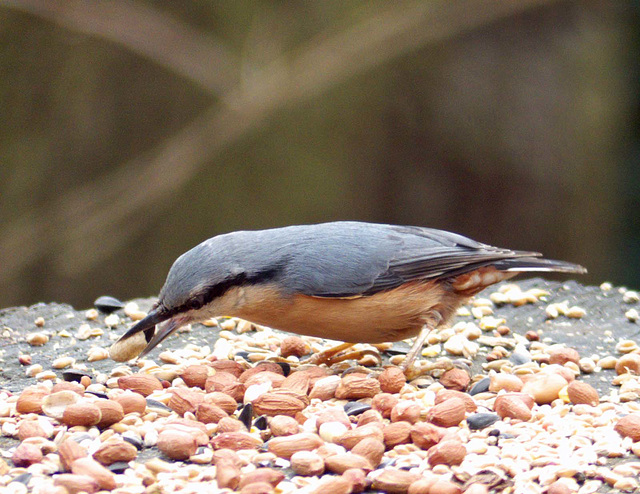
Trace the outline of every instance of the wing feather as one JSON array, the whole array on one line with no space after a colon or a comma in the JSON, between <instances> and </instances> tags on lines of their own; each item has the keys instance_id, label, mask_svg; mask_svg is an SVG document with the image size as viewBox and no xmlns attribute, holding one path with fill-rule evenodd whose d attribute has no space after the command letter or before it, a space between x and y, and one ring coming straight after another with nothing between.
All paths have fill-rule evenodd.
<instances>
[{"instance_id":1,"label":"wing feather","mask_svg":"<svg viewBox=\"0 0 640 494\"><path fill-rule=\"evenodd\" d=\"M373 294L395 288L409 281L447 277L466 272L496 261L522 257L536 257L537 253L515 251L493 247L454 233L427 228L347 222L309 226L299 237L301 248L293 260L295 274L298 278L297 290L310 296L342 298Z\"/></svg>"},{"instance_id":2,"label":"wing feather","mask_svg":"<svg viewBox=\"0 0 640 494\"><path fill-rule=\"evenodd\" d=\"M247 275L263 272L266 266L273 269L275 283L279 279L291 294L303 294L316 297L346 298L370 295L397 287L410 281L452 277L493 263L500 269L515 271L520 264L531 270L550 271L559 266L553 262L538 262L539 253L517 251L490 246L451 232L427 228L355 222L334 222L312 225L305 225L250 232L237 232L212 239L210 248L219 254L216 259L225 259L229 266L242 266Z\"/></svg>"}]
</instances>

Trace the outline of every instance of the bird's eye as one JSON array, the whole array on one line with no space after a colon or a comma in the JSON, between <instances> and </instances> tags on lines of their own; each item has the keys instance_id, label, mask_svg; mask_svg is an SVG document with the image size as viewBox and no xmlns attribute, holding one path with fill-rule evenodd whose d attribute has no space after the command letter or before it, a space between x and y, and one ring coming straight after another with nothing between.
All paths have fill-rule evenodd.
<instances>
[{"instance_id":1,"label":"bird's eye","mask_svg":"<svg viewBox=\"0 0 640 494\"><path fill-rule=\"evenodd\" d=\"M188 307L192 310L196 310L200 309L203 305L203 301L201 297L196 297L188 301Z\"/></svg>"}]
</instances>

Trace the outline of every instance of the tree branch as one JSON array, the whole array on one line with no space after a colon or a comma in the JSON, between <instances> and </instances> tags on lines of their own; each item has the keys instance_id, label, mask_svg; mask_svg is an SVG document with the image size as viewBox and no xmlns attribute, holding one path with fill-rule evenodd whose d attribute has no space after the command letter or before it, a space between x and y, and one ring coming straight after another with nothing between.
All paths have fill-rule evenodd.
<instances>
[{"instance_id":1,"label":"tree branch","mask_svg":"<svg viewBox=\"0 0 640 494\"><path fill-rule=\"evenodd\" d=\"M208 34L198 32L195 27L186 25L177 19L143 3L130 0L104 1L69 0L0 0L0 5L31 14L77 32L105 40L118 45L171 71L190 81L212 95L223 93L237 83L239 75L239 61L225 46L223 42Z\"/></svg>"},{"instance_id":2,"label":"tree branch","mask_svg":"<svg viewBox=\"0 0 640 494\"><path fill-rule=\"evenodd\" d=\"M110 174L71 192L47 209L15 220L0 239L0 251L6 253L0 268L0 277L6 280L16 276L20 269L54 247L59 254L58 267L71 275L90 269L92 265L107 256L128 239L123 227L143 210L146 215L153 214L154 209L193 178L197 172L219 152L262 123L273 111L310 99L358 74L362 73L427 44L445 40L554 1L550 0L497 1L493 0L435 0L396 3L361 22L333 35L323 33L298 50L296 56L277 61L225 93L221 99L222 105L213 107L196 118L181 131L161 143L153 150L123 164ZM47 226L55 247L39 241L43 224ZM41 4L35 0L1 0L6 4ZM119 235L118 241L100 242L95 240L105 233L110 236ZM80 9L93 3L71 2ZM86 251L92 251L92 257L85 257ZM131 229L126 233L133 236L136 232Z\"/></svg>"}]
</instances>

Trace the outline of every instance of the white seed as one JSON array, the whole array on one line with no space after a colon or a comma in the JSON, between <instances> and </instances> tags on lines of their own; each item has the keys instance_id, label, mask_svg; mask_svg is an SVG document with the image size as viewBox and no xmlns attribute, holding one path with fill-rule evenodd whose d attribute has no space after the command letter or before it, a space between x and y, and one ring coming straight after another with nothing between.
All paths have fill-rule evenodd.
<instances>
[{"instance_id":1,"label":"white seed","mask_svg":"<svg viewBox=\"0 0 640 494\"><path fill-rule=\"evenodd\" d=\"M377 357L373 355L369 354L358 360L358 364L367 367L373 367L379 365L381 361L381 357ZM298 360L295 356L291 356L287 359L290 361L296 361Z\"/></svg>"},{"instance_id":2,"label":"white seed","mask_svg":"<svg viewBox=\"0 0 640 494\"><path fill-rule=\"evenodd\" d=\"M94 383L87 386L86 390L87 392L98 393L106 393L107 389L105 385L103 384L98 383Z\"/></svg>"},{"instance_id":3,"label":"white seed","mask_svg":"<svg viewBox=\"0 0 640 494\"><path fill-rule=\"evenodd\" d=\"M635 341L631 340L620 340L616 345L616 351L623 354L630 353L638 349L638 345Z\"/></svg>"},{"instance_id":4,"label":"white seed","mask_svg":"<svg viewBox=\"0 0 640 494\"><path fill-rule=\"evenodd\" d=\"M257 362L265 360L269 357L269 354L262 353L256 352L250 352L247 357L250 362Z\"/></svg>"},{"instance_id":5,"label":"white seed","mask_svg":"<svg viewBox=\"0 0 640 494\"><path fill-rule=\"evenodd\" d=\"M566 315L569 309L568 302L566 301L562 301L564 302L549 304L545 310L548 318L554 319L561 315Z\"/></svg>"},{"instance_id":6,"label":"white seed","mask_svg":"<svg viewBox=\"0 0 640 494\"><path fill-rule=\"evenodd\" d=\"M623 492L635 492L638 487L638 482L634 478L626 477L621 478L623 479L618 480L614 483L613 487Z\"/></svg>"},{"instance_id":7,"label":"white seed","mask_svg":"<svg viewBox=\"0 0 640 494\"><path fill-rule=\"evenodd\" d=\"M637 401L640 397L640 393L632 392L620 392L618 397L621 403L629 402L633 402Z\"/></svg>"},{"instance_id":8,"label":"white seed","mask_svg":"<svg viewBox=\"0 0 640 494\"><path fill-rule=\"evenodd\" d=\"M447 339L443 346L445 350L449 353L453 355L463 355L464 351L466 338L460 334L456 334Z\"/></svg>"},{"instance_id":9,"label":"white seed","mask_svg":"<svg viewBox=\"0 0 640 494\"><path fill-rule=\"evenodd\" d=\"M442 340L438 332L433 331L432 330L427 337L426 343L429 345L434 345L439 343L445 340Z\"/></svg>"},{"instance_id":10,"label":"white seed","mask_svg":"<svg viewBox=\"0 0 640 494\"><path fill-rule=\"evenodd\" d=\"M636 322L640 317L640 315L636 309L631 309L627 311L626 310L625 315L628 320L632 322Z\"/></svg>"},{"instance_id":11,"label":"white seed","mask_svg":"<svg viewBox=\"0 0 640 494\"><path fill-rule=\"evenodd\" d=\"M118 382L118 378L114 377L110 378L105 383L107 387L111 389L115 389L119 388Z\"/></svg>"},{"instance_id":12,"label":"white seed","mask_svg":"<svg viewBox=\"0 0 640 494\"><path fill-rule=\"evenodd\" d=\"M2 424L1 431L3 436L10 436L8 437L15 436L17 433L17 424L12 422L6 422Z\"/></svg>"},{"instance_id":13,"label":"white seed","mask_svg":"<svg viewBox=\"0 0 640 494\"><path fill-rule=\"evenodd\" d=\"M71 357L66 356L64 357L60 357L54 360L51 366L55 369L63 369L72 365L75 363L75 359Z\"/></svg>"},{"instance_id":14,"label":"white seed","mask_svg":"<svg viewBox=\"0 0 640 494\"><path fill-rule=\"evenodd\" d=\"M127 303L126 303L123 309L124 312L129 318L131 313L134 313L139 311L140 310L138 304L135 302L129 302Z\"/></svg>"},{"instance_id":15,"label":"white seed","mask_svg":"<svg viewBox=\"0 0 640 494\"><path fill-rule=\"evenodd\" d=\"M506 319L502 318L498 318L491 316L486 316L481 319L478 325L481 329L486 331L494 329L506 323Z\"/></svg>"},{"instance_id":16,"label":"white seed","mask_svg":"<svg viewBox=\"0 0 640 494\"><path fill-rule=\"evenodd\" d=\"M3 487L3 493L8 494L27 494L28 490L27 486L25 484L18 482L11 482L5 487ZM37 469L29 468L29 473L35 473ZM43 473L45 472L41 472L41 474Z\"/></svg>"},{"instance_id":17,"label":"white seed","mask_svg":"<svg viewBox=\"0 0 640 494\"><path fill-rule=\"evenodd\" d=\"M209 448L205 448L202 453L194 455L188 458L190 462L201 465L210 464L213 457L213 449Z\"/></svg>"},{"instance_id":18,"label":"white seed","mask_svg":"<svg viewBox=\"0 0 640 494\"><path fill-rule=\"evenodd\" d=\"M630 304L633 303L640 301L640 296L638 292L629 290L624 293L623 297L623 301Z\"/></svg>"},{"instance_id":19,"label":"white seed","mask_svg":"<svg viewBox=\"0 0 640 494\"><path fill-rule=\"evenodd\" d=\"M618 360L616 357L612 356L606 356L598 360L598 366L602 368L603 369L611 369L615 368L616 365Z\"/></svg>"},{"instance_id":20,"label":"white seed","mask_svg":"<svg viewBox=\"0 0 640 494\"><path fill-rule=\"evenodd\" d=\"M502 337L493 337L484 335L478 338L478 342L483 345L491 347L495 347L500 346L506 348L515 348L515 343L513 339L506 338Z\"/></svg>"},{"instance_id":21,"label":"white seed","mask_svg":"<svg viewBox=\"0 0 640 494\"><path fill-rule=\"evenodd\" d=\"M35 346L41 346L45 344L49 341L49 337L46 333L37 332L35 333L31 333L26 336L26 340L30 345Z\"/></svg>"},{"instance_id":22,"label":"white seed","mask_svg":"<svg viewBox=\"0 0 640 494\"><path fill-rule=\"evenodd\" d=\"M157 443L158 437L158 433L156 429L152 429L147 431L144 437L144 443L145 447L154 447Z\"/></svg>"},{"instance_id":23,"label":"white seed","mask_svg":"<svg viewBox=\"0 0 640 494\"><path fill-rule=\"evenodd\" d=\"M327 442L333 443L336 439L344 434L348 429L345 424L335 421L326 422L321 425L318 432L320 437Z\"/></svg>"},{"instance_id":24,"label":"white seed","mask_svg":"<svg viewBox=\"0 0 640 494\"><path fill-rule=\"evenodd\" d=\"M239 320L235 328L236 332L239 334L247 333L255 330L256 326L252 323L248 321L244 320Z\"/></svg>"},{"instance_id":25,"label":"white seed","mask_svg":"<svg viewBox=\"0 0 640 494\"><path fill-rule=\"evenodd\" d=\"M638 472L638 463L630 463L628 464L622 464L616 465L613 469L614 473L616 473L626 477L630 477L635 476Z\"/></svg>"},{"instance_id":26,"label":"white seed","mask_svg":"<svg viewBox=\"0 0 640 494\"><path fill-rule=\"evenodd\" d=\"M26 371L26 375L30 377L34 377L39 373L43 371L43 369L42 365L38 364L34 364L34 365L29 366Z\"/></svg>"},{"instance_id":27,"label":"white seed","mask_svg":"<svg viewBox=\"0 0 640 494\"><path fill-rule=\"evenodd\" d=\"M239 337L235 334L230 331L226 330L222 330L219 334L219 338L222 338L226 340L232 341L236 341Z\"/></svg>"},{"instance_id":28,"label":"white seed","mask_svg":"<svg viewBox=\"0 0 640 494\"><path fill-rule=\"evenodd\" d=\"M434 357L440 354L441 350L441 345L437 344L438 345L430 345L424 348L421 353L423 357Z\"/></svg>"},{"instance_id":29,"label":"white seed","mask_svg":"<svg viewBox=\"0 0 640 494\"><path fill-rule=\"evenodd\" d=\"M491 315L493 312L492 308L488 306L481 306L479 307L474 307L470 310L472 314L475 319L481 319L482 317Z\"/></svg>"},{"instance_id":30,"label":"white seed","mask_svg":"<svg viewBox=\"0 0 640 494\"><path fill-rule=\"evenodd\" d=\"M471 313L467 307L463 306L459 308L458 308L456 312L456 315L459 317L466 317L471 315Z\"/></svg>"},{"instance_id":31,"label":"white seed","mask_svg":"<svg viewBox=\"0 0 640 494\"><path fill-rule=\"evenodd\" d=\"M580 469L579 471L576 467L567 467L558 469L556 473L559 477L558 482L566 486L569 493L570 492L578 492L579 486L576 480L572 477L579 473Z\"/></svg>"},{"instance_id":32,"label":"white seed","mask_svg":"<svg viewBox=\"0 0 640 494\"><path fill-rule=\"evenodd\" d=\"M99 312L94 308L90 308L92 309L88 309L85 313L85 318L88 320L95 320L98 318L99 314Z\"/></svg>"},{"instance_id":33,"label":"white seed","mask_svg":"<svg viewBox=\"0 0 640 494\"><path fill-rule=\"evenodd\" d=\"M249 386L246 390L244 396L244 403L249 403L253 401L263 394L271 390L273 384L269 381L266 382Z\"/></svg>"},{"instance_id":34,"label":"white seed","mask_svg":"<svg viewBox=\"0 0 640 494\"><path fill-rule=\"evenodd\" d=\"M489 297L492 302L498 305L508 303L509 299L507 295L505 293L499 292L495 292L489 295Z\"/></svg>"},{"instance_id":35,"label":"white seed","mask_svg":"<svg viewBox=\"0 0 640 494\"><path fill-rule=\"evenodd\" d=\"M463 355L469 359L475 357L479 351L480 347L479 345L473 341L469 341L466 337L463 342Z\"/></svg>"},{"instance_id":36,"label":"white seed","mask_svg":"<svg viewBox=\"0 0 640 494\"><path fill-rule=\"evenodd\" d=\"M43 317L39 317L35 319L34 324L38 327L43 327L45 324L45 320Z\"/></svg>"},{"instance_id":37,"label":"white seed","mask_svg":"<svg viewBox=\"0 0 640 494\"><path fill-rule=\"evenodd\" d=\"M56 392L45 397L42 404L42 409L45 415L60 420L62 417L65 409L70 405L77 403L81 398L79 394L73 391L67 390L61 390L63 391Z\"/></svg>"},{"instance_id":38,"label":"white seed","mask_svg":"<svg viewBox=\"0 0 640 494\"><path fill-rule=\"evenodd\" d=\"M105 325L106 325L111 328L117 327L120 322L120 317L116 314L111 314L107 316L106 316L104 320Z\"/></svg>"},{"instance_id":39,"label":"white seed","mask_svg":"<svg viewBox=\"0 0 640 494\"><path fill-rule=\"evenodd\" d=\"M104 385L108 379L109 377L108 375L102 372L98 372L95 377L95 382Z\"/></svg>"},{"instance_id":40,"label":"white seed","mask_svg":"<svg viewBox=\"0 0 640 494\"><path fill-rule=\"evenodd\" d=\"M610 291L613 287L612 283L608 282L604 282L600 285L600 289L603 291Z\"/></svg>"},{"instance_id":41,"label":"white seed","mask_svg":"<svg viewBox=\"0 0 640 494\"><path fill-rule=\"evenodd\" d=\"M53 434L55 430L54 427L53 423L45 417L39 415L38 419L38 423L43 431L46 435L47 438L50 438Z\"/></svg>"},{"instance_id":42,"label":"white seed","mask_svg":"<svg viewBox=\"0 0 640 494\"><path fill-rule=\"evenodd\" d=\"M228 359L231 355L235 353L233 345L228 341L222 338L219 338L214 345L214 349L212 353L215 356L219 359Z\"/></svg>"},{"instance_id":43,"label":"white seed","mask_svg":"<svg viewBox=\"0 0 640 494\"><path fill-rule=\"evenodd\" d=\"M527 292L525 292L519 299L513 300L511 301L512 305L517 306L515 307L527 304L534 304L538 302L538 298L531 294Z\"/></svg>"},{"instance_id":44,"label":"white seed","mask_svg":"<svg viewBox=\"0 0 640 494\"><path fill-rule=\"evenodd\" d=\"M480 454L484 454L488 451L488 446L483 439L477 438L478 439L473 439L469 441L466 445L467 452L470 453Z\"/></svg>"},{"instance_id":45,"label":"white seed","mask_svg":"<svg viewBox=\"0 0 640 494\"><path fill-rule=\"evenodd\" d=\"M236 321L233 319L225 319L225 320L219 323L219 327L223 330L227 330L230 331L236 328Z\"/></svg>"},{"instance_id":46,"label":"white seed","mask_svg":"<svg viewBox=\"0 0 640 494\"><path fill-rule=\"evenodd\" d=\"M132 311L127 314L126 314L130 319L134 321L138 321L144 319L147 315L147 313L143 311L137 310L139 311Z\"/></svg>"},{"instance_id":47,"label":"white seed","mask_svg":"<svg viewBox=\"0 0 640 494\"><path fill-rule=\"evenodd\" d=\"M510 291L514 291L521 292L521 291L520 287L516 284L512 283L508 284L505 284L500 287L498 291L501 293L506 293Z\"/></svg>"},{"instance_id":48,"label":"white seed","mask_svg":"<svg viewBox=\"0 0 640 494\"><path fill-rule=\"evenodd\" d=\"M89 324L85 323L80 325L76 333L76 338L83 341L93 336L100 336L104 334L104 331L100 328L92 328Z\"/></svg>"},{"instance_id":49,"label":"white seed","mask_svg":"<svg viewBox=\"0 0 640 494\"><path fill-rule=\"evenodd\" d=\"M572 306L568 310L567 309L566 316L570 318L574 318L578 319L583 317L586 313L586 310L578 306Z\"/></svg>"},{"instance_id":50,"label":"white seed","mask_svg":"<svg viewBox=\"0 0 640 494\"><path fill-rule=\"evenodd\" d=\"M285 469L290 467L290 462L283 458L279 458L278 456L273 462L273 466L277 468ZM278 490L280 490L280 483L278 486Z\"/></svg>"},{"instance_id":51,"label":"white seed","mask_svg":"<svg viewBox=\"0 0 640 494\"><path fill-rule=\"evenodd\" d=\"M158 358L163 362L174 365L178 364L180 361L180 359L176 352L170 351L164 351L159 354Z\"/></svg>"},{"instance_id":52,"label":"white seed","mask_svg":"<svg viewBox=\"0 0 640 494\"><path fill-rule=\"evenodd\" d=\"M579 489L578 494L594 494L600 489L603 484L602 480L589 480L584 483L584 485Z\"/></svg>"},{"instance_id":53,"label":"white seed","mask_svg":"<svg viewBox=\"0 0 640 494\"><path fill-rule=\"evenodd\" d=\"M626 381L634 379L633 375L629 373L625 373L614 377L611 381L612 385L616 386L620 386L624 384Z\"/></svg>"},{"instance_id":54,"label":"white seed","mask_svg":"<svg viewBox=\"0 0 640 494\"><path fill-rule=\"evenodd\" d=\"M151 360L145 359L136 363L139 368L139 372L148 374L160 369L160 366ZM121 369L128 369L128 366L120 366ZM112 370L112 375L114 375L113 372Z\"/></svg>"},{"instance_id":55,"label":"white seed","mask_svg":"<svg viewBox=\"0 0 640 494\"><path fill-rule=\"evenodd\" d=\"M35 378L42 381L47 380L52 380L56 379L57 375L53 371L47 370L36 374Z\"/></svg>"},{"instance_id":56,"label":"white seed","mask_svg":"<svg viewBox=\"0 0 640 494\"><path fill-rule=\"evenodd\" d=\"M543 289L537 288L532 288L524 292L528 295L536 298L537 299L548 296L549 292Z\"/></svg>"},{"instance_id":57,"label":"white seed","mask_svg":"<svg viewBox=\"0 0 640 494\"><path fill-rule=\"evenodd\" d=\"M87 360L90 362L98 361L106 359L109 357L109 353L107 349L100 347L93 347L89 349L88 354Z\"/></svg>"},{"instance_id":58,"label":"white seed","mask_svg":"<svg viewBox=\"0 0 640 494\"><path fill-rule=\"evenodd\" d=\"M482 335L482 331L479 327L474 324L470 323L471 324L467 324L462 334L469 340L473 340L477 339Z\"/></svg>"},{"instance_id":59,"label":"white seed","mask_svg":"<svg viewBox=\"0 0 640 494\"><path fill-rule=\"evenodd\" d=\"M440 330L438 334L439 334L440 340L442 342L444 342L448 340L457 333L452 329L454 328L445 328Z\"/></svg>"},{"instance_id":60,"label":"white seed","mask_svg":"<svg viewBox=\"0 0 640 494\"><path fill-rule=\"evenodd\" d=\"M177 377L178 375L175 367L167 369L161 368L150 373L161 380L165 380L171 382L173 386L187 386L182 379Z\"/></svg>"},{"instance_id":61,"label":"white seed","mask_svg":"<svg viewBox=\"0 0 640 494\"><path fill-rule=\"evenodd\" d=\"M579 376L581 371L579 365L574 362L566 362L564 366L566 368L574 372L575 376Z\"/></svg>"},{"instance_id":62,"label":"white seed","mask_svg":"<svg viewBox=\"0 0 640 494\"><path fill-rule=\"evenodd\" d=\"M594 372L596 368L596 364L594 360L592 358L584 357L586 358L582 358L579 360L579 364L580 370L584 373L590 373Z\"/></svg>"}]
</instances>

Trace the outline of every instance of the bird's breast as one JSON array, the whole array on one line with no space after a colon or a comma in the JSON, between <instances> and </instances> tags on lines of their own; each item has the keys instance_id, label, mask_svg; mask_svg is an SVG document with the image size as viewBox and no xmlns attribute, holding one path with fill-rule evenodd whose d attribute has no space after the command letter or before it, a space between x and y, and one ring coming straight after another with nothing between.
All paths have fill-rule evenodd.
<instances>
[{"instance_id":1,"label":"bird's breast","mask_svg":"<svg viewBox=\"0 0 640 494\"><path fill-rule=\"evenodd\" d=\"M401 340L415 336L429 318L433 310L440 312L445 323L461 303L460 296L454 295L449 288L437 282L412 282L394 289L367 296L344 298L328 298L303 295L286 295L275 285L266 284L244 287L228 296L237 303L226 315L236 316L259 324L299 334L349 342L376 343Z\"/></svg>"}]
</instances>

